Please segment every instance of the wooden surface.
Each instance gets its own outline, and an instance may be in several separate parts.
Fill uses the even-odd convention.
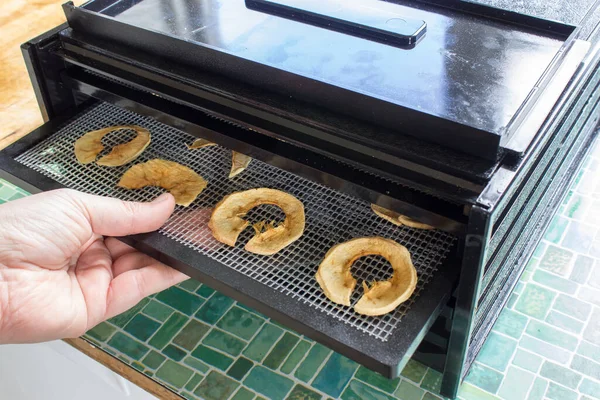
[[[61,6],[66,0],[0,0],[0,149],[13,142],[41,124],[42,120],[20,49],[21,44],[38,35],[64,22],[65,17]],[[83,4],[83,0],[74,0],[75,5]]]
[[[20,138],[43,123],[41,115],[20,50],[21,44],[63,23],[65,19],[61,6],[66,0],[0,0],[0,150]],[[126,364],[81,339],[65,340],[68,343],[125,378],[161,399],[182,399],[180,397]],[[81,5],[85,0],[74,0],[74,5]]]

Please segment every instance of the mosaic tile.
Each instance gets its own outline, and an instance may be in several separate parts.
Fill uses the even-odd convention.
[[[135,361],[130,364],[135,368],[135,369],[141,372],[143,372],[145,368],[145,366],[140,363],[136,361]]]
[[[591,311],[592,306],[573,297],[560,294],[557,298],[553,306],[554,309],[562,313],[582,321],[586,321]]]
[[[478,361],[499,371],[505,371],[518,343],[514,340],[505,336],[498,334],[492,331],[489,335],[478,355]]]
[[[321,391],[333,397],[338,397],[342,392],[344,388],[354,374],[358,367],[358,364],[351,360],[337,353],[332,353],[324,366],[313,381],[312,386]]]
[[[116,349],[122,353],[127,355],[133,359],[138,360],[146,354],[149,350],[149,348],[130,337],[120,332],[118,332],[113,335],[113,337],[109,340],[108,345]]]
[[[152,369],[156,369],[165,361],[166,357],[159,353],[153,350],[151,350],[142,361],[143,364]]]
[[[297,384],[286,398],[286,400],[319,400],[323,397],[318,393],[302,385]]]
[[[243,357],[239,357],[235,362],[229,369],[226,374],[239,381],[244,377],[249,370],[253,367],[254,363],[248,359]]]
[[[195,292],[199,287],[202,284],[196,280],[192,279],[188,279],[178,284],[179,287],[183,289],[191,292]]]
[[[183,348],[189,351],[193,350],[205,334],[210,330],[210,326],[196,320],[191,319],[181,330],[173,340],[173,344],[174,343]]]
[[[542,285],[571,295],[575,293],[578,287],[578,284],[572,281],[542,270],[537,270],[534,274],[532,280]]]
[[[579,391],[580,393],[588,395],[595,398],[600,399],[600,383],[595,382],[587,378],[584,378],[579,387]]]
[[[205,298],[209,298],[214,292],[215,294],[215,290],[206,285],[202,284],[196,291],[197,294]]]
[[[512,364],[519,367],[532,372],[537,372],[542,364],[543,359],[537,355],[519,348],[518,348],[512,361]]]
[[[361,382],[356,380],[352,380],[348,385],[341,396],[341,400],[362,400],[366,399],[381,400],[392,400],[394,398],[385,393],[377,390]]]
[[[170,360],[168,360],[156,371],[156,377],[177,388],[183,387],[186,383],[193,375],[193,371],[188,368]]]
[[[542,400],[547,390],[548,385],[548,381],[544,379],[543,378],[537,377],[534,382],[532,387],[529,393],[528,400]]]
[[[185,389],[190,391],[194,391],[194,390],[198,385],[202,379],[204,377],[201,375],[196,373],[193,376],[188,382],[185,386]]]
[[[570,367],[574,370],[579,372],[585,375],[593,378],[600,381],[600,363],[597,363],[589,359],[582,357],[578,355],[575,355],[572,360]]]
[[[142,311],[145,314],[157,320],[161,321],[165,321],[174,311],[173,309],[161,303],[154,300],[151,300]]]
[[[494,370],[476,362],[472,366],[465,380],[493,394],[495,394],[499,388],[503,378],[504,377],[501,373]]]
[[[550,382],[548,388],[546,392],[546,398],[552,400],[577,400],[578,397],[576,392],[563,387],[552,382]]]
[[[570,358],[570,354],[568,351],[548,343],[526,335],[524,335],[519,342],[519,346],[543,357],[547,359],[556,361],[563,364],[567,362]]]
[[[441,397],[435,395],[429,392],[426,392],[422,400],[442,400]]]
[[[203,344],[214,348],[233,356],[236,356],[240,354],[242,350],[246,345],[246,343],[232,335],[223,331],[215,329],[212,329],[208,335],[203,339]]]
[[[143,308],[144,308],[149,301],[149,298],[144,298],[136,305],[127,311],[112,318],[108,320],[110,323],[119,327],[123,327]]]
[[[251,400],[255,397],[254,393],[250,391],[242,386],[238,390],[234,395],[231,400]]]
[[[192,355],[206,363],[222,370],[226,370],[233,362],[232,358],[202,345],[200,345],[193,351]]]
[[[574,194],[571,199],[565,211],[565,215],[570,218],[578,220],[581,220],[586,213],[589,208],[591,203],[591,199],[587,197],[582,196],[578,194]]]
[[[206,373],[209,369],[209,366],[204,363],[201,361],[193,357],[186,357],[183,361],[185,365],[189,366],[195,370],[202,373]]]
[[[231,306],[235,302],[230,298],[217,292],[215,292],[206,302],[199,310],[196,315],[197,318],[209,324],[215,324]]]
[[[406,380],[402,380],[399,385],[395,393],[395,397],[401,400],[421,400],[425,392],[425,391],[418,386]]]
[[[393,379],[389,379],[381,375],[362,366],[360,366],[356,373],[354,377],[375,387],[379,389],[389,393],[393,393],[400,382],[400,378]]]
[[[546,322],[551,325],[571,332],[576,334],[581,332],[584,326],[583,322],[579,321],[564,314],[554,311],[550,311],[546,319]]]
[[[281,371],[286,374],[291,373],[296,367],[309,350],[310,346],[310,342],[304,341],[306,340],[301,340],[296,346],[288,357],[285,361],[281,368]]]
[[[187,354],[188,353],[184,350],[178,347],[170,344],[162,350],[163,354],[167,356],[169,358],[175,361],[181,361]]]
[[[577,353],[591,359],[596,362],[600,363],[600,347],[586,341],[587,340],[582,340],[577,350]]]
[[[556,244],[559,243],[568,224],[569,220],[562,216],[558,215],[553,218],[551,223],[544,236],[544,239]]]
[[[509,309],[514,309],[514,307],[518,300],[519,295],[515,293],[511,293],[507,302],[507,303],[506,307]]]
[[[241,309],[237,307],[232,307],[222,318],[217,324],[217,326],[242,338],[248,340],[252,338],[253,336],[264,323],[264,319],[254,314]]]
[[[511,310],[506,309],[502,311],[493,328],[493,330],[515,338],[519,338],[522,334],[525,329],[528,320],[526,316]]]
[[[276,344],[266,358],[264,359],[263,364],[265,366],[272,369],[277,369],[297,343],[299,339],[296,335],[286,332]]]
[[[115,332],[116,328],[105,322],[102,322],[87,332],[87,334],[94,338],[103,342],[105,341]]]
[[[541,240],[531,256],[538,259],[540,258],[544,255],[547,248],[547,244],[542,241]]]
[[[427,371],[427,367],[419,362],[411,359],[407,363],[401,373],[402,376],[407,378],[416,383],[420,383],[425,375],[426,371]]]
[[[421,387],[429,391],[435,392],[439,392],[441,387],[442,375],[441,373],[433,369],[429,368],[426,373],[421,383]]]
[[[582,284],[586,283],[591,273],[594,262],[593,258],[581,255],[578,255],[575,262],[571,273],[569,279],[577,283]]]
[[[243,382],[249,388],[273,400],[283,400],[286,396],[294,384],[292,380],[273,372],[267,368],[260,366],[255,366],[250,372]]]
[[[570,273],[570,267],[571,261],[573,257],[573,252],[553,245],[549,245],[540,263],[540,268],[545,269],[558,274],[562,276],[568,276]]]
[[[590,271],[589,281],[588,282],[590,286],[596,288],[596,289],[600,289],[600,268],[594,268],[594,269]]]
[[[540,371],[540,376],[547,378],[568,388],[576,389],[582,379],[581,375],[577,373],[559,365],[552,362],[546,361],[543,365]]]
[[[597,227],[579,222],[572,222],[569,226],[565,235],[562,241],[563,246],[574,251],[582,253],[587,253],[591,246],[594,238],[598,230]]]
[[[486,392],[479,388],[467,382],[460,386],[458,396],[459,394],[460,399],[467,400],[499,400],[500,398],[487,392]]]
[[[315,374],[318,368],[323,362],[330,353],[331,351],[325,347],[318,343],[315,343],[304,360],[296,370],[294,374],[295,377],[307,383]]]
[[[168,343],[178,332],[181,329],[188,319],[183,315],[178,313],[174,313],[171,317],[169,317],[152,337],[149,342],[150,345],[158,349],[164,348]]]
[[[594,304],[597,306],[600,306],[600,290],[584,286],[582,286],[579,291],[577,295],[577,298],[584,301]]]
[[[207,400],[221,400],[228,399],[231,394],[236,390],[239,385],[239,383],[220,373],[212,370],[204,379],[194,392],[195,395]]]
[[[246,357],[259,362],[266,356],[272,346],[279,338],[283,333],[283,329],[268,323],[263,326],[259,332],[250,343],[243,353]]]
[[[164,303],[186,315],[192,315],[198,310],[205,300],[195,295],[189,293],[175,286],[157,294],[156,299]]]
[[[543,319],[546,315],[556,295],[555,291],[530,283],[529,283],[515,305],[515,310],[516,310],[533,317]]]
[[[137,314],[125,325],[124,330],[136,338],[144,342],[152,336],[160,327],[160,323],[151,319],[147,317],[142,314]]]
[[[547,324],[532,319],[528,325],[526,331],[528,334],[541,340],[568,350],[574,350],[577,346],[578,341],[577,337],[559,330]]]
[[[507,372],[501,387],[497,394],[503,399],[518,400],[526,400],[531,387],[534,381],[535,375],[526,371],[524,371],[514,367],[510,367]]]

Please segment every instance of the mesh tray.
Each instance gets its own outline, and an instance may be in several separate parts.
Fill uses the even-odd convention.
[[[449,234],[438,230],[426,231],[396,226],[375,216],[367,203],[254,159],[245,171],[233,179],[227,178],[231,163],[231,151],[218,146],[189,151],[184,144],[193,142],[195,137],[153,120],[105,103],[100,103],[76,117],[56,133],[16,158],[17,161],[47,176],[68,187],[86,192],[128,200],[145,201],[153,199],[164,190],[152,187],[131,191],[116,187],[119,178],[131,165],[114,168],[101,167],[95,164],[81,165],[76,160],[73,150],[74,141],[88,131],[115,125],[136,124],[151,130],[152,142],[136,163],[158,158],[176,161],[190,167],[209,181],[208,186],[191,206],[177,209],[160,231],[164,235],[257,281],[335,318],[382,341],[386,341],[441,265],[456,239]],[[355,237],[376,235],[390,238],[408,247],[420,280],[412,297],[391,313],[380,317],[369,317],[356,314],[351,307],[336,305],[327,299],[314,278],[318,266],[328,249],[337,244]],[[274,256],[259,256],[245,251],[243,247],[253,233],[250,227],[241,235],[235,248],[224,245],[213,238],[207,226],[212,207],[226,195],[233,192],[258,187],[270,187],[291,193],[304,203],[306,214],[306,224],[304,236]],[[390,265],[382,257],[370,256],[359,259],[351,269],[358,282],[388,279],[391,273]],[[277,207],[267,205],[254,208],[247,216],[251,223],[261,220],[282,220],[283,215]],[[134,133],[108,134],[104,139],[105,148],[130,140]],[[357,289],[352,297],[352,305],[360,298],[363,290]]]

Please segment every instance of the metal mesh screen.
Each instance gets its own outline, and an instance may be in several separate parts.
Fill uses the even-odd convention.
[[[164,190],[152,187],[130,191],[116,187],[121,175],[133,164],[114,168],[79,164],[74,155],[73,146],[76,139],[89,131],[115,125],[135,124],[148,128],[152,135],[152,143],[134,163],[159,158],[175,161],[188,166],[209,181],[208,186],[188,208],[178,207],[160,232],[168,237],[205,255],[271,288],[297,299],[298,303],[315,309],[380,339],[385,342],[435,273],[450,249],[455,238],[445,232],[420,230],[396,226],[374,215],[368,203],[256,160],[252,161],[247,169],[235,178],[227,179],[231,163],[231,151],[218,146],[189,151],[184,144],[193,142],[194,137],[151,119],[105,103],[101,103],[77,117],[53,135],[18,157],[17,161],[71,188],[94,194],[105,195],[127,200],[146,201],[154,198]],[[351,307],[336,305],[327,299],[314,278],[320,261],[332,246],[355,237],[376,235],[393,239],[405,246],[411,253],[419,278],[417,287],[412,297],[391,313],[380,317],[369,317],[356,314]],[[249,227],[240,237],[235,248],[224,245],[213,238],[207,226],[212,207],[228,193],[259,187],[267,187],[286,191],[304,202],[306,216],[305,234],[298,240],[274,256],[260,256],[245,251],[243,247],[254,231]],[[359,259],[351,269],[358,282],[388,279],[391,274],[391,265],[382,257],[370,256]],[[262,220],[282,220],[283,214],[277,207],[264,205],[251,210],[247,218],[252,223]],[[122,132],[106,135],[103,142],[106,149],[133,138],[133,132],[126,135]],[[353,305],[360,297],[363,289],[357,288],[351,300]]]

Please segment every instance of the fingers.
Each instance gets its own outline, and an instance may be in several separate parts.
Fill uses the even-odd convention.
[[[129,253],[124,256],[123,261],[117,260],[125,265],[119,267],[126,271],[115,277],[109,287],[107,299],[106,319],[110,318],[123,312],[134,306],[145,297],[166,289],[189,278],[184,274],[140,253]]]
[[[154,231],[161,227],[173,212],[175,204],[173,196],[168,193],[163,194],[151,202],[146,203],[140,202],[128,202],[108,197],[95,196],[78,192],[73,192],[77,203],[85,213],[90,223],[94,233],[106,236],[123,236]]]

